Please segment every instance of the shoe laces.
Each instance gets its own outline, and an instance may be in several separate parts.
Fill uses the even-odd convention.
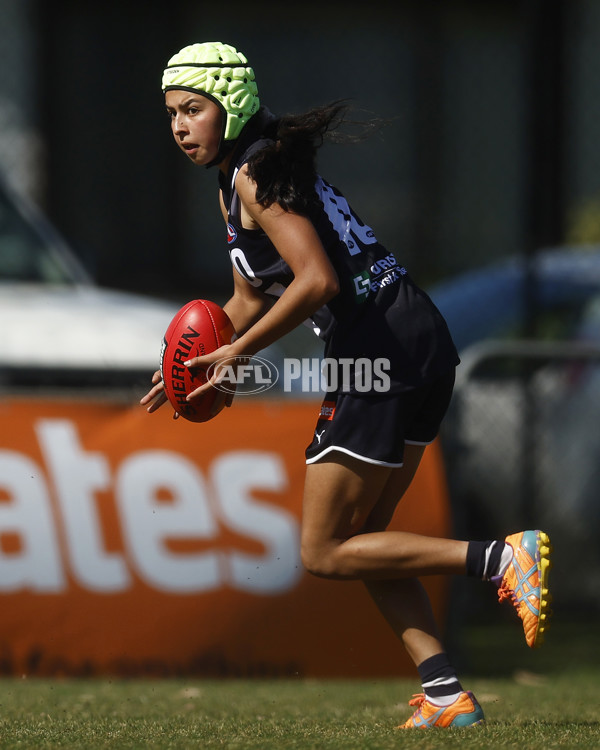
[[[418,694],[413,694],[412,698],[407,705],[411,706],[415,706],[420,708],[424,702],[425,702],[426,698],[424,693],[420,693]]]
[[[514,603],[516,603],[516,596],[514,590],[509,587],[506,581],[503,581],[501,585],[498,590],[498,596],[499,602],[509,599]]]

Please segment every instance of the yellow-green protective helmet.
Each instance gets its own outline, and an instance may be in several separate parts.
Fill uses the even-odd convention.
[[[180,89],[198,92],[216,102],[225,113],[223,141],[233,141],[237,139],[247,121],[258,111],[260,104],[254,73],[245,56],[230,45],[219,42],[205,42],[186,46],[170,59],[163,74],[162,90]]]

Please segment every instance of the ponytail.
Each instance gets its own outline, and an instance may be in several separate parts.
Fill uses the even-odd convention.
[[[265,208],[277,202],[285,211],[292,211],[308,216],[317,202],[315,184],[317,176],[316,157],[317,151],[323,144],[326,137],[331,140],[344,140],[349,138],[333,133],[343,121],[348,107],[344,102],[334,102],[326,106],[315,108],[298,115],[285,115],[278,120],[273,142],[253,154],[248,162],[248,174],[257,186],[256,196],[258,204]]]

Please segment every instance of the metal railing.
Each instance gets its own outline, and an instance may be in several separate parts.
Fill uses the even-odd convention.
[[[600,528],[600,344],[593,342],[551,342],[535,340],[487,341],[476,344],[462,353],[453,402],[442,432],[447,463],[447,470],[455,517],[456,534],[464,538],[499,538],[522,528],[544,528],[551,534],[557,562],[553,575],[559,602],[597,608],[600,602],[600,550],[596,542]],[[585,574],[573,576],[573,571],[581,567]]]

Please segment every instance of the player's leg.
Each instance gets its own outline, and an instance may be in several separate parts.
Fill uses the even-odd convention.
[[[424,449],[413,445],[407,446],[402,466],[403,439],[398,443],[398,425],[405,422],[406,410],[415,404],[415,395],[422,395],[419,414],[423,421],[420,425],[430,437],[415,435],[414,439],[424,442],[433,439],[449,394],[449,383],[440,382],[440,386],[393,402],[361,404],[357,399],[338,400],[319,422],[315,439],[307,451],[309,462],[305,492],[302,549],[304,564],[315,574],[333,578],[362,578],[385,617],[403,642],[418,668],[426,694],[415,703],[418,707],[405,726],[462,726],[481,722],[483,715],[473,696],[463,691],[442,647],[428,599],[415,576],[431,573],[468,573],[483,578],[499,573],[502,566],[509,565],[504,559],[508,545],[501,541],[468,543],[385,530],[397,503],[411,482]],[[368,450],[388,465],[376,465],[350,456],[334,448],[340,447],[357,457]],[[331,427],[333,411],[336,415],[333,431]]]
[[[418,665],[430,657],[442,652],[443,648],[428,596],[419,580],[414,577],[385,580],[364,580],[366,587],[378,608],[404,646],[414,663]],[[398,504],[411,484],[425,450],[425,446],[405,445],[403,466],[392,470],[376,503],[370,513],[361,532],[384,532],[387,528]]]
[[[444,649],[428,596],[420,581],[416,578],[402,578],[393,580],[364,581],[368,591],[384,617],[405,648],[417,668],[423,688],[423,693],[410,703],[418,708],[405,724],[404,728],[439,726],[466,726],[482,723],[484,719],[483,712],[472,694],[465,691]],[[404,463],[402,468],[395,469],[391,474],[378,501],[366,522],[364,531],[383,531],[387,528],[398,502],[403,496],[411,483],[424,451],[424,446],[406,445],[404,452]]]
[[[373,570],[380,549],[383,574],[390,574],[389,560],[407,536],[412,543],[420,544],[419,540],[428,538],[386,530],[397,504],[412,481],[424,451],[424,447],[411,445],[406,447],[403,467],[391,469],[378,467],[339,455],[340,460],[350,465],[335,472],[347,476],[342,483],[343,491],[334,493],[334,497],[343,496],[330,507],[329,497],[324,498],[311,490],[313,474],[320,478],[323,472],[315,472],[316,464],[309,467],[303,519],[303,555],[309,570],[318,572],[328,569],[329,577],[339,577],[326,561],[331,556],[343,554],[349,543],[356,542],[359,546],[357,552],[351,552],[354,566],[365,548],[365,541],[373,534],[374,543],[368,546],[368,578],[365,574],[365,568],[355,567],[355,577],[362,578],[380,610],[404,645],[416,664],[441,651],[442,647],[427,595],[417,578],[401,567],[403,560],[399,554],[395,576],[376,578]],[[464,560],[461,552],[458,559],[458,567],[464,573]],[[314,481],[322,491],[328,491],[327,483]],[[445,546],[448,540],[435,538],[435,542]]]
[[[400,639],[414,663],[419,675],[423,691],[409,704],[418,708],[401,728],[419,728],[457,726],[468,726],[484,722],[484,714],[472,693],[464,689],[442,644],[431,608],[429,599],[421,583],[415,578],[366,582],[367,589],[392,629]]]
[[[404,392],[366,397],[349,394],[336,394],[323,405],[313,441],[308,448],[302,536],[303,560],[313,574],[329,577],[379,580],[432,574],[465,572],[467,543],[397,531],[384,531],[381,522],[376,530],[358,535],[377,505],[379,513],[392,512],[416,471],[426,443],[434,439],[451,397],[455,374],[452,370],[438,380]],[[399,494],[394,497],[390,491],[382,498],[387,483],[394,474]],[[413,446],[405,462],[405,437],[422,444]],[[409,428],[416,434],[407,435]]]
[[[308,570],[318,576],[339,579],[367,579],[376,580],[444,573],[465,574],[467,542],[421,535],[400,531],[376,531],[359,534],[380,498],[392,473],[398,469],[368,463],[340,452],[332,452],[324,459],[307,466],[303,505],[302,544],[303,561]]]
[[[326,564],[307,561],[309,546],[315,545],[310,536],[318,531],[320,540],[327,534],[326,544],[319,543],[328,549],[359,533],[358,540],[363,542],[366,534],[377,532],[375,542],[379,546],[391,539],[391,544],[398,545],[403,535],[385,531],[398,503],[411,483],[425,450],[424,446],[406,446],[403,467],[389,469],[347,459],[341,453],[338,457],[355,468],[344,484],[343,499],[335,505],[340,511],[339,517],[327,510],[328,504],[311,492],[312,480],[307,482],[303,524],[303,544],[305,561],[310,568],[324,569]],[[388,580],[375,579],[367,581],[361,574],[373,599],[396,634],[402,641],[412,659],[418,664],[442,650],[437,628],[426,593],[418,580],[413,576],[394,577]],[[368,491],[361,504],[353,505],[361,495],[360,489],[366,486]],[[314,518],[313,503],[324,513]],[[308,476],[322,475],[309,466]],[[319,482],[321,489],[327,487]]]
[[[425,688],[438,703],[419,698],[419,705],[408,726],[465,726],[482,722],[483,713],[472,695],[464,691],[443,649],[427,595],[414,574],[423,570],[465,572],[466,544],[418,535],[384,530],[398,501],[412,480],[423,451],[422,447],[411,446],[405,453],[405,468],[392,468],[374,465],[336,452],[328,460],[309,465],[307,472],[303,519],[302,549],[304,562],[312,572],[334,578],[362,578],[381,611],[404,644],[418,669]]]

